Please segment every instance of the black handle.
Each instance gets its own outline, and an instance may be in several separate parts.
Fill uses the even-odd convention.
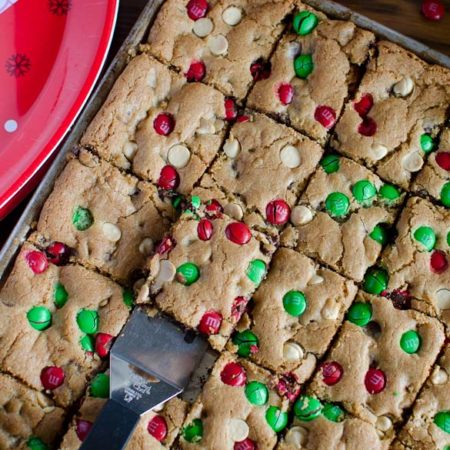
[[[121,450],[125,448],[130,437],[141,416],[130,409],[122,405],[115,400],[109,399],[101,411],[100,415],[96,420],[92,428],[80,448],[80,450],[99,450],[103,449],[114,450]]]

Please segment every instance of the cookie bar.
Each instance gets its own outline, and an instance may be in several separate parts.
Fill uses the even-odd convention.
[[[367,449],[374,450],[387,450],[392,439],[392,432],[390,437],[386,436],[371,424],[347,414],[339,405],[320,401],[312,396],[301,395],[294,406],[294,420],[277,447],[277,450],[329,450],[334,449],[357,450]]]
[[[450,346],[447,345],[444,353],[434,368],[426,384],[415,403],[412,414],[407,423],[400,432],[399,437],[400,441],[412,450],[439,450],[446,449],[450,444]]]
[[[258,364],[274,371],[292,373],[301,383],[309,378],[316,365],[316,359],[321,357],[327,349],[356,293],[357,289],[354,283],[331,271],[320,267],[307,257],[293,250],[281,248],[274,255],[268,275],[252,297],[252,306],[238,326],[238,331],[233,337],[230,347],[241,356],[249,356]],[[249,349],[248,341],[249,336],[255,340],[255,345]]]
[[[70,265],[58,266],[50,263],[44,253],[38,250],[29,243],[25,243],[18,256],[12,271],[0,293],[0,366],[2,370],[18,378],[31,387],[39,391],[44,390],[50,394],[58,405],[69,406],[83,394],[88,378],[102,365],[99,355],[106,356],[106,349],[112,338],[118,334],[129,316],[129,307],[124,303],[132,301],[128,293],[112,281],[96,273],[79,266]]]
[[[425,193],[437,200],[446,207],[450,207],[450,128],[446,128],[442,133],[440,137],[440,145],[438,151],[430,155],[426,164],[419,173],[413,184],[413,190],[419,193]]]
[[[254,79],[265,77],[268,70],[267,61],[275,42],[281,34],[284,28],[283,20],[292,8],[291,0],[168,0],[163,5],[150,32],[148,40],[150,52],[163,62],[177,67],[189,81],[203,81],[216,87],[227,95],[243,99],[246,95]]]
[[[181,77],[147,55],[141,54],[131,61],[116,82],[105,103],[89,126],[81,141],[82,145],[93,148],[100,156],[121,168],[131,168],[134,173],[168,191],[177,190],[184,194],[188,193],[213,159],[222,142],[225,129],[226,105],[232,117],[235,105],[226,103],[223,94],[201,83],[188,83]]]
[[[382,255],[380,268],[374,268],[367,273],[365,281],[365,289],[372,293],[380,293],[386,289],[385,294],[405,303],[405,307],[412,307],[431,315],[436,316],[449,326],[450,322],[450,272],[448,268],[450,228],[450,212],[427,201],[414,196],[407,203],[396,226],[398,235],[394,243],[386,248]]]
[[[121,280],[129,280],[130,275],[144,265],[146,259],[167,230],[174,215],[174,211],[170,203],[160,199],[156,188],[149,183],[140,182],[134,177],[122,174],[118,169],[83,150],[77,159],[72,159],[57,180],[54,188],[43,208],[37,226],[37,234],[31,238],[41,246],[47,248],[47,253],[60,260],[73,258],[85,265],[97,268]]]
[[[322,143],[326,141],[329,131],[334,125],[353,86],[358,79],[358,72],[368,57],[375,38],[372,33],[361,29],[349,21],[331,20],[324,15],[298,2],[290,32],[280,42],[271,59],[271,72],[256,82],[249,96],[248,102],[249,106],[274,116]]]
[[[184,450],[228,450],[232,449],[241,450],[249,449],[268,450],[275,448],[277,440],[277,434],[287,426],[289,401],[281,396],[277,391],[278,385],[277,379],[267,371],[258,367],[246,360],[238,359],[227,353],[223,353],[215,365],[211,374],[198,398],[187,416],[178,445]]]
[[[242,222],[235,221],[224,215],[197,220],[195,216],[184,215],[175,225],[150,262],[150,292],[159,308],[172,315],[180,322],[189,327],[195,328],[209,336],[213,346],[218,349],[223,348],[242,312],[249,298],[264,277],[272,249],[265,240],[265,236],[252,230]]]
[[[335,149],[351,158],[364,163],[375,170],[379,176],[405,189],[409,187],[412,175],[420,170],[428,153],[435,149],[435,139],[446,117],[446,112],[450,99],[450,71],[440,66],[430,66],[411,53],[392,43],[383,41],[377,44],[377,54],[370,62],[356,94],[355,99],[347,104],[344,113],[335,128],[335,136],[332,144]]]
[[[291,209],[318,163],[323,152],[320,146],[297,132],[262,115],[257,113],[246,116],[248,121],[237,123],[233,126],[220,154],[209,170],[211,177],[230,200],[226,206],[226,212],[233,213],[234,218],[240,220],[254,212],[258,213],[268,225],[280,226],[285,224],[289,219]]]
[[[178,398],[174,398],[157,410],[151,411],[143,415],[132,435],[126,447],[127,450],[140,450],[144,449],[153,450],[162,450],[170,447],[178,435],[186,415],[187,404]],[[87,395],[84,399],[79,410],[74,417],[71,425],[64,437],[59,450],[77,450],[86,437],[104,405],[107,400],[102,397],[101,386],[95,379]]]
[[[412,310],[399,310],[389,299],[369,295],[361,291],[348,311],[347,319],[326,359],[321,365],[310,386],[310,390],[320,398],[328,401],[341,403],[346,410],[358,417],[374,424],[387,435],[393,436],[392,425],[402,420],[402,415],[405,409],[410,407],[427,377],[444,341],[443,328],[439,321]]]
[[[315,172],[297,205],[292,209],[291,222],[295,225],[297,236],[297,249],[331,267],[341,273],[357,281],[361,281],[368,267],[375,263],[389,237],[389,228],[393,223],[403,199],[401,191],[390,184],[384,184],[380,178],[364,167],[344,157],[330,154],[323,158],[320,168]]]
[[[66,412],[55,405],[53,401],[42,393],[32,390],[8,375],[0,374],[0,448],[5,450],[12,449],[45,449],[53,443],[62,429]]]

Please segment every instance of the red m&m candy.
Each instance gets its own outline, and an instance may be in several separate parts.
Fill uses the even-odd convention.
[[[247,438],[244,440],[239,442],[235,442],[234,446],[234,450],[257,450],[257,447],[255,442],[249,438]]]
[[[213,225],[211,221],[207,219],[201,219],[198,224],[197,227],[197,232],[199,239],[203,241],[207,241],[210,240],[213,232]]]
[[[234,362],[230,362],[223,368],[221,372],[220,377],[223,383],[235,387],[241,387],[245,385],[247,380],[246,372],[242,366],[238,363]]]
[[[48,261],[46,256],[42,252],[38,251],[31,251],[26,254],[25,258],[31,270],[36,274],[40,274],[44,272],[48,267]]]
[[[206,14],[209,6],[207,1],[205,0],[190,0],[187,5],[186,7],[188,16],[193,20],[197,20],[204,17]]]
[[[421,9],[422,13],[426,19],[433,21],[438,21],[442,19],[445,13],[445,8],[443,4],[440,0],[426,0],[422,3],[422,7]]]
[[[78,439],[82,442],[84,441],[92,427],[92,422],[85,420],[81,419],[77,419],[76,422],[76,429],[75,429]]]
[[[69,248],[64,244],[60,242],[54,242],[48,246],[46,250],[47,257],[49,262],[56,265],[61,265],[67,262],[69,255]]]
[[[268,203],[266,207],[266,217],[269,223],[276,225],[282,225],[288,222],[290,215],[291,210],[288,204],[284,200],[280,199],[276,199]]]
[[[446,256],[446,255],[443,251],[439,250],[434,250],[431,256],[430,260],[430,264],[432,271],[438,274],[440,274],[444,272],[448,267],[448,262]]]
[[[159,415],[155,415],[148,423],[147,428],[148,433],[152,436],[158,441],[161,442],[166,438],[168,431],[167,423],[163,417]]]
[[[206,68],[204,63],[201,61],[193,61],[190,66],[188,70],[185,74],[187,81],[192,82],[198,82],[202,81],[205,76],[206,72]]]
[[[154,119],[153,126],[155,131],[160,135],[168,136],[173,130],[175,126],[175,120],[171,114],[165,113],[161,113]]]
[[[202,317],[198,326],[198,330],[202,333],[208,335],[214,335],[218,333],[223,319],[221,314],[215,311],[210,311],[205,313]]]
[[[214,218],[220,218],[223,212],[223,208],[221,204],[215,199],[211,199],[207,204],[205,208],[205,211],[208,216]]]
[[[331,386],[335,385],[341,380],[343,373],[343,369],[341,365],[335,361],[330,362],[324,362],[321,366],[323,380],[326,385]]]
[[[65,376],[63,369],[59,367],[55,366],[49,366],[44,368],[41,372],[40,379],[44,389],[52,390],[57,388],[63,384]]]
[[[379,369],[371,368],[367,371],[364,382],[367,390],[370,394],[377,394],[383,391],[385,387],[386,383],[386,377],[383,371]]]
[[[96,335],[95,342],[95,350],[98,355],[102,358],[104,358],[108,356],[111,345],[114,338],[112,335],[105,333],[99,333]]]
[[[231,312],[231,316],[235,322],[239,321],[246,309],[248,303],[248,299],[244,297],[240,296],[234,299]]]
[[[362,96],[359,102],[354,103],[354,108],[362,118],[366,117],[372,108],[374,103],[373,98],[371,94],[367,93]]]
[[[247,244],[250,240],[252,235],[250,230],[247,225],[241,222],[234,222],[227,225],[225,232],[227,239],[234,243],[239,245],[243,245]]]
[[[377,125],[373,118],[367,117],[365,117],[358,127],[358,132],[362,135],[368,137],[374,136],[377,130]]]
[[[171,165],[167,165],[162,168],[158,181],[158,185],[161,189],[168,190],[172,190],[176,189],[179,185],[180,181],[179,175],[175,168]]]
[[[226,120],[230,121],[235,119],[237,116],[237,109],[235,100],[232,98],[227,98],[224,103]]]
[[[271,66],[270,62],[267,62],[261,59],[260,59],[251,64],[250,69],[251,74],[254,80],[257,81],[263,80],[269,78],[271,73]]]
[[[291,103],[293,98],[294,93],[294,89],[292,85],[288,83],[284,83],[283,85],[282,83],[278,89],[278,94],[280,101],[283,105],[287,105]]]
[[[335,124],[336,118],[336,114],[333,108],[330,107],[325,105],[321,105],[316,108],[314,116],[316,121],[318,121],[324,128],[329,129]]]
[[[441,168],[445,170],[450,171],[450,152],[438,152],[435,157],[436,161],[436,162]]]
[[[175,242],[173,238],[169,235],[166,235],[159,244],[156,251],[159,255],[163,255],[169,252],[175,247]]]

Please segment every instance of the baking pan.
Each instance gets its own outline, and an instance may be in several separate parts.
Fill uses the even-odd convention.
[[[78,144],[85,129],[105,100],[113,84],[131,57],[137,53],[141,43],[145,42],[150,28],[158,11],[164,0],[150,0],[147,4],[139,18],[91,97],[84,111],[80,116],[47,173],[39,185],[8,239],[0,252],[0,286],[2,285],[12,264],[22,242],[25,241],[37,220],[43,204],[50,193],[56,179],[66,164],[66,157],[73,147]],[[330,0],[304,0],[305,3],[327,14],[332,18],[350,20],[360,27],[370,30],[379,37],[390,40],[411,51],[430,63],[436,63],[450,68],[450,57],[438,52],[415,40],[405,36],[343,6]]]

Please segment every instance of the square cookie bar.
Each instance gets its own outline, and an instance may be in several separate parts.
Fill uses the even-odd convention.
[[[178,398],[174,398],[156,410],[151,411],[143,415],[136,427],[126,447],[126,450],[161,450],[169,448],[175,440],[180,430],[186,416],[187,404]],[[107,392],[99,382],[100,379],[94,379],[87,396],[83,400],[81,406],[73,418],[69,429],[63,439],[60,450],[77,450],[88,434],[93,424],[100,413],[106,401],[103,397],[103,391]]]
[[[151,29],[148,40],[150,52],[163,62],[177,67],[189,81],[203,81],[216,87],[227,95],[243,99],[246,95],[254,79],[264,76],[267,70],[266,61],[285,26],[283,20],[292,8],[292,0],[168,0],[163,5]]]
[[[297,249],[329,266],[343,274],[357,281],[361,281],[368,267],[374,264],[381,252],[383,246],[388,240],[388,229],[393,223],[403,199],[401,191],[389,184],[384,184],[380,178],[364,167],[344,157],[331,154],[323,158],[320,168],[315,172],[297,205],[292,209],[291,222],[295,225],[297,236]]]
[[[194,189],[193,194],[199,194],[202,199],[210,199],[211,195],[216,196],[214,191],[218,189],[224,192],[222,196],[227,202],[222,202],[226,212],[238,220],[250,216],[255,212],[260,215],[266,225],[283,226],[289,219],[291,210],[310,176],[316,168],[323,151],[319,145],[299,133],[260,114],[248,114],[248,121],[237,123],[233,126],[220,154],[209,170],[209,174],[218,187],[211,190],[211,184],[206,179],[198,188]]]
[[[327,19],[325,15],[297,2],[297,8],[289,33],[283,37],[270,60],[271,71],[255,83],[248,100],[249,106],[274,116],[322,143],[326,141],[329,131],[334,125],[341,112],[344,104],[358,78],[358,74],[369,55],[371,46],[375,39],[372,33],[357,27],[352,22]]]
[[[8,375],[0,374],[0,448],[4,450],[15,449],[23,450],[28,449],[43,449],[50,448],[62,430],[66,413],[63,409],[56,406],[52,400],[43,394],[27,387]]]
[[[265,276],[267,265],[273,250],[261,233],[252,230],[242,222],[235,221],[222,214],[220,217],[199,220],[194,216],[183,215],[173,227],[170,234],[159,248],[157,253],[150,262],[150,293],[160,309],[174,316],[176,320],[209,336],[212,344],[217,350],[223,348],[237,322],[248,299]],[[149,301],[142,292],[137,301]],[[149,289],[146,284],[143,289]]]
[[[408,421],[399,434],[399,440],[406,445],[406,448],[413,450],[445,450],[450,444],[450,346],[447,345],[444,353],[435,366],[431,374],[414,405],[412,414]]]
[[[125,303],[133,300],[122,288],[112,281],[96,273],[79,266],[69,265],[60,267],[50,263],[44,254],[29,243],[25,243],[18,256],[12,271],[0,292],[0,366],[2,370],[18,378],[36,390],[44,390],[50,394],[57,404],[65,407],[71,404],[81,396],[88,380],[101,365],[101,361],[98,355],[105,356],[104,346],[118,334],[129,316],[129,308]]]
[[[281,396],[277,391],[277,379],[267,371],[245,360],[237,358],[225,352],[217,361],[199,396],[187,416],[179,442],[180,448],[184,450],[245,450],[249,449],[268,450],[275,448],[277,440],[277,434],[287,426],[289,401]]]
[[[310,392],[327,401],[341,403],[346,410],[358,417],[374,424],[387,435],[393,436],[392,425],[402,420],[405,409],[410,407],[429,373],[438,355],[445,338],[442,326],[439,321],[414,310],[398,310],[389,299],[369,295],[360,291],[355,301],[349,309],[346,321],[325,360],[316,374],[310,386]]]
[[[446,128],[442,133],[440,137],[440,143],[438,151],[430,154],[426,164],[419,173],[413,184],[413,190],[419,193],[424,193],[429,195],[448,208],[450,208],[450,128]]]
[[[156,243],[162,239],[174,216],[174,210],[169,202],[161,200],[155,187],[149,183],[141,182],[133,176],[123,174],[115,167],[82,149],[78,159],[71,159],[57,180],[53,190],[43,207],[37,226],[37,234],[30,238],[46,249],[47,253],[58,263],[71,258],[89,267],[94,267],[111,275],[115,278],[128,281],[133,272],[142,268],[147,257],[152,253]]]
[[[307,257],[291,249],[280,248],[274,255],[268,275],[253,296],[250,310],[243,318],[229,346],[241,356],[250,356],[253,361],[278,373],[292,373],[301,383],[309,378],[315,368],[316,362],[326,351],[357,291],[354,283],[331,271],[320,267]],[[253,346],[249,347],[249,341],[254,341]]]
[[[365,289],[372,293],[380,293],[385,289],[388,295],[400,300],[402,296],[406,307],[412,307],[439,318],[450,327],[450,270],[448,266],[450,239],[450,212],[427,201],[414,196],[407,203],[396,226],[398,235],[394,243],[390,245],[384,250],[381,260],[381,267],[372,269],[366,276]]]
[[[334,449],[357,450],[367,449],[374,450],[387,450],[392,439],[393,429],[389,437],[371,424],[347,414],[339,405],[320,401],[317,397],[301,395],[294,406],[294,419],[278,446],[276,450],[329,450]]]
[[[178,191],[184,194],[188,193],[213,159],[222,142],[227,116],[225,100],[222,94],[210,87],[200,83],[189,83],[171,70],[147,55],[143,54],[133,59],[127,66],[114,85],[106,101],[89,126],[81,140],[81,144],[93,148],[102,157],[121,168],[130,169],[137,175],[158,185],[161,189]],[[228,113],[234,118],[236,112],[234,104],[227,102]]]
[[[450,99],[450,70],[437,66],[430,66],[411,53],[390,42],[382,41],[377,44],[377,53],[370,62],[353,101],[347,103],[344,113],[336,126],[332,144],[335,149],[355,160],[362,162],[376,171],[379,176],[397,185],[407,189],[413,174],[419,171],[423,165],[426,155],[435,149],[435,139],[446,117],[446,112]]]

